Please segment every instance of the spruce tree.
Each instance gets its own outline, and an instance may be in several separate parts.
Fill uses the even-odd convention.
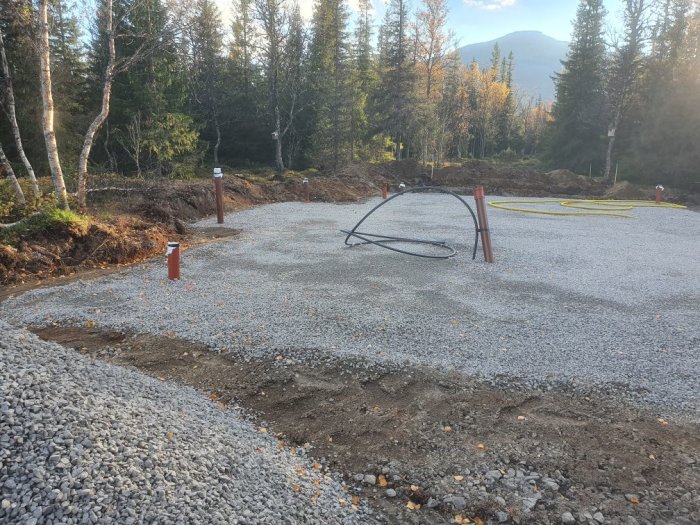
[[[411,61],[413,54],[409,52],[410,44],[407,0],[390,0],[380,32],[379,44],[380,48],[380,88],[377,94],[377,103],[381,117],[380,124],[384,132],[393,139],[395,146],[395,159],[400,160],[402,156],[402,143],[406,137],[406,131],[409,127],[410,119],[410,110],[414,105],[414,93],[415,69]]]
[[[344,0],[319,0],[313,17],[312,38],[310,52],[310,87],[313,99],[313,131],[311,139],[312,156],[319,165],[336,169],[349,159],[349,152],[352,96],[350,78],[350,48],[347,30],[348,15]]]
[[[191,29],[190,46],[191,60],[189,65],[190,73],[190,98],[194,111],[195,117],[203,127],[203,137],[212,145],[213,159],[215,165],[219,165],[219,158],[218,154],[222,139],[221,134],[221,108],[223,104],[224,77],[222,53],[223,49],[223,36],[219,11],[213,0],[198,0],[194,5],[194,11],[188,25]]]
[[[359,0],[359,11],[355,26],[353,46],[352,103],[351,126],[351,156],[353,160],[358,152],[363,157],[362,144],[369,142],[368,98],[376,82],[375,66],[372,45],[372,38],[373,34],[371,13],[372,5],[370,0]]]
[[[547,148],[547,157],[556,166],[586,173],[591,169],[593,173],[599,173],[602,169],[604,153],[604,139],[606,132],[605,108],[606,104],[605,79],[605,63],[604,18],[606,13],[602,0],[580,0],[574,25],[574,31],[567,58],[562,62],[563,71],[556,75],[556,101],[553,108],[553,121],[548,133]]]

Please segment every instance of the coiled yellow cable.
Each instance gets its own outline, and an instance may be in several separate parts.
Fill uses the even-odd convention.
[[[633,218],[632,215],[620,212],[633,210],[634,208],[645,207],[677,209],[685,209],[687,206],[666,202],[662,202],[658,204],[654,201],[638,200],[569,199],[565,200],[551,199],[540,199],[536,200],[501,200],[488,202],[489,206],[509,211],[548,215],[577,216],[604,216],[624,218]],[[527,204],[558,204],[562,207],[589,210],[580,212],[547,210],[519,207]]]

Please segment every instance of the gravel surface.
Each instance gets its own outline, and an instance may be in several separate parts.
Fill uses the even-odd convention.
[[[538,385],[565,382],[582,388],[620,391],[639,401],[654,403],[661,413],[680,411],[694,421],[700,419],[700,378],[698,374],[700,337],[700,214],[686,210],[641,208],[633,211],[634,218],[544,216],[489,209],[496,265],[470,260],[471,220],[460,203],[448,196],[412,195],[395,200],[364,224],[362,230],[447,240],[461,252],[456,258],[440,261],[411,258],[371,246],[345,249],[340,228],[349,229],[378,200],[352,205],[286,203],[263,206],[227,216],[226,226],[244,229],[239,238],[197,248],[183,253],[181,282],[167,282],[164,259],[95,281],[77,282],[58,288],[34,290],[1,304],[0,313],[15,323],[35,324],[96,322],[98,326],[141,332],[170,333],[249,358],[280,355],[309,362],[328,357],[358,357],[360,362],[426,365],[441,369],[454,368],[488,378],[513,377]],[[213,226],[213,218],[198,225]]]
[[[159,381],[142,374],[90,359],[0,322],[0,523],[24,524],[121,523],[213,524],[374,523],[364,507],[354,509],[341,483],[320,472],[303,455],[303,447],[293,454],[275,439],[242,420],[236,412],[220,408],[214,402],[192,389]]]

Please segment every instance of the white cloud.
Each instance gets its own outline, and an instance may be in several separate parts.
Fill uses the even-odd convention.
[[[517,0],[464,0],[465,4],[468,6],[476,7],[481,9],[490,10],[499,10],[507,7],[511,7],[516,4]]]

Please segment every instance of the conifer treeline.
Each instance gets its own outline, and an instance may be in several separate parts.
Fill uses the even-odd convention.
[[[556,100],[552,113],[553,120],[545,140],[546,157],[555,165],[612,179],[617,165],[626,178],[648,182],[691,183],[700,181],[700,24],[700,3],[696,0],[619,0],[618,7],[622,14],[622,29],[619,35],[606,35],[606,13],[602,0],[580,0],[572,40],[563,71],[556,78]]]
[[[553,165],[599,174],[619,161],[626,173],[687,181],[697,172],[700,100],[699,10],[695,0],[623,0],[626,32],[615,42],[606,41],[602,0],[581,0],[569,54],[557,79],[557,99],[552,112],[546,103],[521,96],[512,81],[518,55],[502,56],[496,46],[490,66],[463,65],[447,28],[447,0],[415,0],[412,10],[407,0],[388,0],[383,20],[373,20],[372,0],[360,0],[352,13],[345,0],[317,0],[311,21],[304,21],[294,0],[231,0],[231,26],[226,28],[214,0],[113,0],[116,65],[109,115],[96,137],[90,160],[91,170],[154,176],[182,176],[213,162],[233,165],[268,164],[280,170],[312,166],[333,169],[357,160],[385,160],[410,157],[424,162],[507,153],[512,156],[545,154]],[[100,109],[109,38],[105,30],[105,0],[98,0],[94,10],[72,0],[49,0],[50,52],[55,107],[55,129],[63,170],[73,186],[84,133]],[[27,156],[39,175],[48,175],[40,99],[36,7],[31,0],[0,2],[0,22],[16,100],[17,118]],[[18,174],[23,170],[8,120],[0,116],[0,143]],[[636,26],[632,17],[641,4],[642,12]]]

